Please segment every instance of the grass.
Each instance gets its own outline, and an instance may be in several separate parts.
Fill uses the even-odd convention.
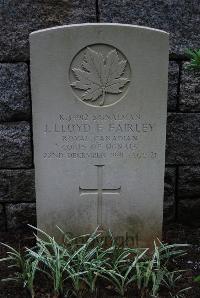
[[[54,238],[39,229],[32,227],[35,230],[40,233],[41,237],[36,236],[36,244],[33,248],[20,252],[11,247],[6,244],[2,244],[8,249],[7,253],[7,257],[0,260],[9,262],[9,266],[13,267],[15,271],[13,276],[5,278],[2,282],[9,281],[17,281],[27,288],[32,298],[35,298],[35,285],[38,275],[44,275],[53,291],[55,297],[88,297],[88,294],[97,297],[98,289],[101,287],[111,290],[121,297],[128,297],[129,292],[134,293],[134,297],[158,297],[162,291],[168,292],[168,297],[175,297],[179,298],[184,297],[189,288],[180,288],[180,282],[182,278],[182,271],[178,270],[175,271],[171,269],[171,262],[185,254],[186,245],[177,244],[171,245],[165,244],[158,240],[154,240],[154,247],[151,251],[147,248],[138,248],[120,247],[116,242],[111,232],[109,232],[110,244],[108,247],[102,235],[97,229],[90,235],[83,235],[73,238],[66,234],[60,229],[60,233],[64,234],[64,239],[63,243],[56,242]]]

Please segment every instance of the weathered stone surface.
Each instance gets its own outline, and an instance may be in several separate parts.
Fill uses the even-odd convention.
[[[170,33],[171,52],[176,53],[184,53],[185,49],[190,48],[198,48],[199,44],[200,32],[198,27],[200,10],[199,0],[193,0],[189,1],[185,0],[180,1],[176,0],[175,1],[167,0],[134,0],[136,1],[128,0],[123,1],[119,0],[100,0],[100,22],[116,22],[140,25],[164,30]]]
[[[200,111],[200,72],[192,70],[186,69],[186,62],[183,67],[182,72],[180,88],[180,110],[183,111],[192,111],[196,112]]]
[[[34,171],[35,170],[32,169],[28,170],[0,170],[0,201],[6,202],[13,201],[18,202],[35,201],[34,179]]]
[[[169,64],[169,70],[168,87],[168,111],[175,111],[176,109],[177,104],[178,88],[179,70],[179,64],[174,61],[170,61]]]
[[[23,63],[4,63],[0,65],[0,122],[3,121],[29,120],[30,116],[30,104],[29,91],[28,72],[28,68],[27,64]]]
[[[200,166],[184,166],[179,168],[179,172],[178,189],[178,197],[182,199],[185,198],[186,200],[189,198],[200,198]]]
[[[168,36],[165,32],[134,26],[114,24],[85,24],[36,32],[31,35],[31,58],[34,152],[34,160],[36,172],[37,216],[38,227],[59,238],[55,225],[62,226],[64,230],[78,234],[91,232],[98,226],[106,230],[110,229],[116,237],[124,237],[129,234],[129,245],[149,246],[155,237],[161,237],[163,208],[164,168],[167,94],[168,56]],[[66,84],[66,69],[69,74],[69,80]],[[144,58],[141,49],[148,53]],[[48,56],[45,50],[49,49]],[[70,44],[65,43],[70,40]]]
[[[200,211],[200,198],[189,198],[186,200],[180,200],[178,204],[178,221],[187,225],[198,226],[199,226],[200,222],[200,215],[199,217]]]
[[[32,154],[31,143],[30,126],[28,122],[23,121],[21,122],[12,122],[8,123],[0,124],[0,168],[28,168],[32,167]]]
[[[27,229],[27,224],[37,225],[36,224],[36,212],[35,203],[21,203],[19,204],[6,204],[6,208],[7,226],[8,230]]]
[[[73,23],[96,22],[95,7],[95,0],[72,0],[68,1],[64,0],[63,1],[59,0],[23,0],[19,2],[18,0],[13,0],[11,1],[0,1],[0,8],[1,14],[0,23],[1,27],[0,38],[0,60],[8,61],[13,60],[23,61],[29,59],[28,38],[29,33],[39,29]]]
[[[200,113],[169,113],[168,117],[167,130],[167,134],[166,157],[166,164],[184,164],[186,165],[191,164],[195,164],[200,162],[200,153],[199,155],[200,149]]]
[[[175,207],[176,209],[175,202],[175,184],[176,174],[176,170],[175,168],[167,167],[165,171],[165,179],[164,198],[164,212],[163,221],[166,222],[170,222],[174,220],[175,218]]]
[[[0,232],[6,231],[5,230],[5,218],[4,209],[2,204],[0,204]]]

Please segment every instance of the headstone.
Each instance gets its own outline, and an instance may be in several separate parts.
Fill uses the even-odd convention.
[[[98,226],[100,230],[111,230],[116,238],[131,246],[148,246],[155,237],[161,237],[162,224],[165,152],[168,51],[168,34],[162,31],[138,26],[111,24],[84,24],[52,28],[31,33],[31,78],[32,88],[34,156],[36,182],[37,216],[38,227],[56,236],[58,232],[56,226],[76,235],[91,232]]]

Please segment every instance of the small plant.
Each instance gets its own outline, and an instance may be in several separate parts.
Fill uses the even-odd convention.
[[[13,277],[6,278],[1,281],[5,282],[10,281],[15,281],[23,284],[23,286],[27,288],[32,298],[36,297],[35,296],[34,291],[34,281],[37,269],[38,269],[38,259],[34,259],[30,257],[26,254],[23,257],[22,253],[16,250],[12,247],[6,244],[2,243],[0,243],[8,249],[7,254],[8,256],[4,258],[0,259],[0,262],[4,261],[8,261],[12,264],[7,267],[11,268],[15,268],[17,270],[16,271]]]
[[[146,293],[149,293],[153,297],[157,297],[160,289],[164,284],[165,277],[173,275],[173,273],[168,270],[169,263],[171,259],[182,256],[186,252],[182,248],[187,245],[176,244],[170,245],[164,244],[159,240],[156,241],[158,242],[154,241],[154,249],[150,255],[146,255],[144,259],[136,265],[137,278],[136,279],[138,288],[141,293],[141,297],[145,297]]]
[[[200,275],[199,275],[195,277],[194,280],[196,282],[200,283]]]
[[[122,253],[122,255],[118,258],[118,262],[115,262],[115,265],[113,269],[106,269],[102,271],[102,277],[105,278],[115,286],[115,289],[117,293],[123,297],[125,297],[128,287],[132,283],[136,280],[135,270],[136,266],[139,261],[144,255],[148,249],[145,249],[143,252],[134,257],[133,261],[130,261],[128,265],[124,267],[122,271],[121,268],[120,263],[125,261],[127,263],[126,257],[127,258],[131,254],[131,250],[127,253],[128,252]]]
[[[183,277],[181,273],[185,271],[181,270],[178,270],[176,271],[170,272],[166,272],[166,273],[163,280],[163,284],[169,289],[169,293],[170,297],[175,298],[184,298],[187,291],[191,289],[191,287],[189,287],[181,289],[177,289],[177,284],[182,278]]]
[[[200,49],[196,50],[192,50],[188,49],[186,53],[189,58],[190,58],[190,62],[187,67],[189,69],[200,70]]]
[[[103,282],[104,288],[111,289],[122,297],[127,297],[129,291],[136,292],[140,298],[151,297],[158,297],[163,290],[168,292],[168,297],[182,298],[189,289],[189,288],[180,289],[179,283],[182,278],[182,271],[170,271],[170,262],[185,253],[183,249],[186,245],[176,244],[172,245],[164,244],[158,240],[154,241],[154,245],[153,249],[121,247],[117,244],[111,232],[105,238],[103,234],[96,229],[91,235],[82,235],[78,237],[73,237],[66,234],[59,228],[60,232],[64,235],[64,242],[60,243],[43,231],[33,227],[41,237],[36,236],[36,244],[32,249],[26,248],[24,253],[20,253],[10,246],[3,244],[8,250],[8,256],[0,261],[11,261],[10,267],[16,267],[16,273],[12,278],[3,279],[9,281],[16,280],[22,282],[24,287],[28,289],[32,298],[34,298],[34,284],[35,278],[40,271],[41,278],[43,274],[48,280],[49,284],[53,289],[54,297],[88,297],[89,293],[95,295]],[[106,240],[109,236],[109,242]]]
[[[80,281],[81,283],[80,275],[83,275],[81,271],[76,272],[74,267],[71,266],[71,263],[79,252],[80,251],[68,251],[68,249],[63,246],[55,241],[55,239],[43,231],[30,226],[36,230],[42,235],[42,239],[36,236],[37,243],[36,241],[36,246],[32,249],[26,249],[31,257],[38,261],[39,266],[38,270],[44,274],[48,279],[53,281],[53,286],[54,296],[58,297],[64,295],[64,284],[69,278],[73,285],[75,293],[79,292],[80,288]]]

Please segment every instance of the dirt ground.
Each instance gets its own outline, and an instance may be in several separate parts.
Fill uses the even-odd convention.
[[[196,228],[188,227],[178,224],[174,224],[163,227],[163,240],[168,243],[185,243],[192,244],[188,250],[188,254],[180,259],[177,265],[179,269],[185,269],[184,277],[182,286],[183,288],[191,286],[192,288],[185,297],[200,298],[200,286],[196,283],[193,282],[194,277],[200,273],[200,228]],[[34,239],[31,235],[31,233],[25,232],[18,232],[13,234],[9,233],[0,233],[0,241],[8,244],[16,248],[27,246],[31,248],[34,244]],[[3,282],[0,282],[0,298],[29,298],[29,294],[20,286],[11,282],[7,283]],[[49,298],[54,296],[49,294],[49,290],[47,289],[44,281],[39,280],[37,283],[36,294],[36,298]],[[2,278],[6,278],[12,273],[11,269],[7,268],[5,262],[0,263],[0,281]],[[100,289],[99,298],[108,297],[117,297],[115,295],[104,293],[104,289]],[[6,249],[2,246],[0,246],[0,258],[5,257]],[[133,298],[132,294],[130,297]]]

